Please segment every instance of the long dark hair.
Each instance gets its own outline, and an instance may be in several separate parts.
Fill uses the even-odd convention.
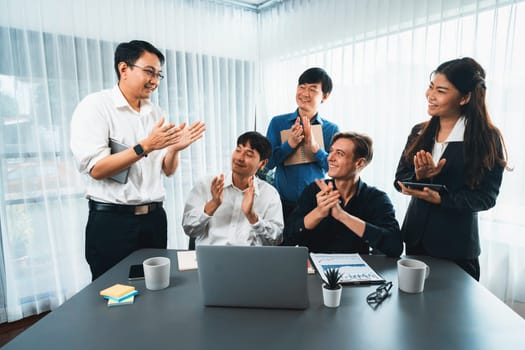
[[[463,149],[465,160],[465,182],[469,187],[474,188],[479,186],[486,172],[490,170],[497,164],[505,168],[507,164],[507,153],[502,134],[492,122],[488,113],[485,102],[486,90],[484,69],[473,59],[469,57],[456,59],[442,63],[431,75],[438,73],[445,75],[448,81],[453,84],[464,97],[470,93],[469,102],[462,106],[461,112],[465,117],[464,145]],[[430,120],[424,123],[420,133],[409,146],[405,154],[405,160],[409,163],[413,162],[414,155],[421,149],[431,152],[434,143],[434,139],[439,129],[439,116],[433,116]]]

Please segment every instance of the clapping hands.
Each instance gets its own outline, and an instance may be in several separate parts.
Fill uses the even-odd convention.
[[[258,221],[258,217],[253,210],[253,206],[254,202],[255,194],[254,180],[251,176],[248,181],[248,187],[244,191],[244,195],[241,207],[243,212],[248,220],[252,225]]]
[[[173,123],[164,124],[166,118],[162,118],[155,126],[150,133],[148,137],[144,142],[143,146],[148,153],[155,150],[159,150],[168,147],[172,151],[179,151],[186,148],[192,143],[201,138],[206,128],[204,123],[200,121],[196,122],[190,126],[187,127],[185,122],[177,126]]]
[[[414,157],[414,169],[417,180],[427,179],[435,176],[440,173],[446,162],[446,159],[441,159],[436,166],[433,159],[431,153],[423,150],[419,150]]]
[[[309,117],[297,117],[294,124],[291,129],[291,133],[288,142],[291,148],[295,149],[304,141],[305,145],[311,149],[312,153],[316,153],[320,147],[312,131],[312,126]]]
[[[300,121],[300,117],[297,117],[291,129],[290,138],[289,136],[288,142],[291,148],[296,149],[301,142],[302,142],[304,138],[304,134],[303,127]]]
[[[339,201],[340,195],[338,191],[333,189],[333,185],[331,181],[327,184],[324,180],[315,179],[315,183],[321,190],[316,195],[317,207],[321,216],[326,217],[331,214],[334,209],[338,207],[342,210],[340,206]]]
[[[174,143],[170,146],[170,150],[177,151],[182,150],[186,148],[194,142],[202,137],[206,128],[204,122],[198,121],[187,127],[185,122],[181,124],[175,128],[174,137]]]

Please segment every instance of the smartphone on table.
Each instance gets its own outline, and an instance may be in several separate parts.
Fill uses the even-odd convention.
[[[144,273],[143,266],[142,264],[139,264],[135,265],[131,265],[130,268],[128,278],[128,280],[139,280],[144,279]]]

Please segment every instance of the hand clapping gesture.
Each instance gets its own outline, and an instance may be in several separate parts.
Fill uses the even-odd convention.
[[[295,122],[291,129],[291,133],[288,142],[291,148],[296,149],[303,140],[305,136],[304,135],[303,127],[300,122],[300,117],[297,117]]]
[[[322,218],[324,218],[331,214],[333,209],[337,206],[339,206],[339,199],[340,195],[338,191],[333,189],[333,185],[330,181],[328,184],[323,180],[315,179],[315,183],[321,190],[316,194],[317,208]]]
[[[421,150],[414,155],[414,170],[417,180],[427,179],[435,176],[440,173],[446,163],[446,159],[441,159],[436,166],[431,154],[431,153]],[[441,204],[441,196],[438,192],[426,187],[420,190],[409,188],[398,181],[398,182],[403,194],[409,195],[426,201],[435,204]]]
[[[210,188],[212,196],[212,200],[219,206],[221,205],[223,200],[224,184],[224,174],[220,174],[219,176],[215,177],[212,181],[211,188]]]
[[[436,166],[432,157],[431,153],[427,152],[423,150],[419,150],[414,157],[414,169],[417,180],[427,179],[435,176],[440,173],[442,169],[446,162],[446,159],[441,159]]]
[[[165,118],[162,118],[153,128],[148,137],[144,140],[144,144],[143,146],[148,153],[155,150],[159,150],[164,148],[174,143],[176,136],[176,127],[174,123],[169,123],[164,125],[165,121]]]
[[[308,148],[309,147],[312,152],[312,153],[316,153],[319,149],[320,147],[312,131],[312,127],[310,121],[311,120],[306,117],[302,117],[303,124],[304,136],[305,144]]]
[[[244,191],[244,195],[241,207],[242,210],[249,222],[253,225],[258,221],[258,217],[253,210],[254,198],[255,194],[255,190],[253,177],[251,177],[248,183],[248,187]]]
[[[173,144],[171,145],[169,150],[174,151],[178,151],[182,150],[186,148],[191,144],[202,137],[204,132],[206,129],[204,122],[198,121],[187,127],[185,122],[176,127],[174,133]]]
[[[211,200],[207,202],[204,208],[204,212],[208,215],[212,216],[218,208],[219,208],[223,201],[224,191],[224,174],[221,174],[213,179],[210,187],[210,191],[212,196]]]
[[[183,123],[177,126],[173,123],[164,124],[166,118],[162,118],[154,127],[147,138],[144,142],[143,146],[148,153],[155,150],[159,150],[170,146],[170,151],[178,151],[187,147],[192,143],[201,138],[206,128],[204,123],[199,121],[194,123],[190,127],[186,127],[186,123]]]

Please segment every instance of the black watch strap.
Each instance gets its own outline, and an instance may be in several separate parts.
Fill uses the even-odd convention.
[[[138,156],[142,156],[147,157],[147,154],[145,154],[144,150],[140,144],[138,144],[133,147],[133,148],[135,152],[137,155]]]

